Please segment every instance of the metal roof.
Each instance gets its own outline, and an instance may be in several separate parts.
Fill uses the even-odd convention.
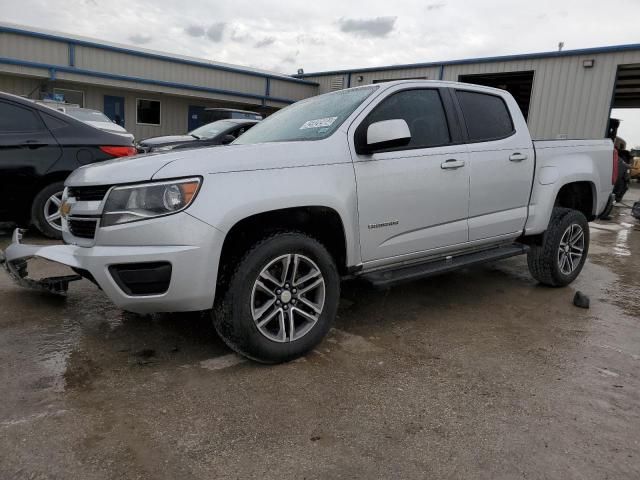
[[[10,33],[49,40],[62,42],[137,56],[214,69],[290,82],[317,85],[315,82],[311,82],[296,78],[289,75],[248,67],[212,61],[200,58],[167,53],[99,40],[81,36],[67,34],[49,30],[18,25],[4,22],[0,22],[0,33]]]
[[[319,76],[385,71],[403,69],[436,67],[469,64],[513,61],[552,58],[609,53],[615,53],[636,50],[640,51],[640,44],[627,44],[619,45],[557,51],[484,57],[434,62],[429,62],[391,65],[387,66],[346,69],[299,74],[293,75],[293,77],[300,78]]]

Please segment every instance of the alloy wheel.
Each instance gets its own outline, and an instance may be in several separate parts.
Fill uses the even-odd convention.
[[[558,251],[557,261],[560,271],[565,275],[569,275],[577,269],[581,262],[584,250],[585,242],[584,230],[579,224],[571,224],[562,235]]]
[[[63,192],[57,192],[47,199],[45,203],[43,208],[44,212],[44,217],[48,225],[52,228],[58,231],[62,231],[62,218],[60,208],[62,201]]]
[[[310,331],[317,322],[323,310],[325,301],[325,282],[321,271],[314,261],[302,254],[284,254],[271,261],[261,271],[254,283],[251,298],[251,313],[256,326],[262,335],[275,342],[290,342],[300,339]]]

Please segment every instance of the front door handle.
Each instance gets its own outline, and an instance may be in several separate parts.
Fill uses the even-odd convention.
[[[510,155],[509,160],[513,162],[520,162],[525,160],[528,158],[526,154],[516,153],[514,153]]]
[[[441,168],[444,169],[457,169],[462,167],[466,164],[462,160],[450,159],[441,164]]]
[[[40,142],[36,140],[27,140],[23,145],[30,149],[35,149],[47,146],[47,144],[45,143]]]

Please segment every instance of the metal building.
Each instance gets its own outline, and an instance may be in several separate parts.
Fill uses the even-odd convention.
[[[321,72],[291,76],[184,56],[172,55],[64,34],[0,23],[0,90],[37,99],[47,95],[62,96],[67,101],[103,111],[126,128],[138,138],[187,132],[204,107],[230,107],[269,112],[301,99],[333,90],[391,80],[412,78],[463,81],[504,88],[513,94],[526,117],[533,137],[537,139],[572,138],[596,138],[606,136],[611,108],[640,108],[640,44],[498,57]]]
[[[169,134],[184,133],[190,129],[190,121],[206,107],[229,107],[269,112],[317,93],[317,83],[281,74],[194,58],[172,55],[69,35],[0,23],[0,90],[37,99],[52,95],[83,106],[103,111],[139,138]]]
[[[355,86],[401,79],[432,79],[467,82],[502,88],[513,94],[527,119],[532,135],[535,139],[579,138],[597,138],[606,136],[611,108],[640,108],[640,44],[575,50],[452,61],[333,71],[305,74],[295,76],[319,83],[319,93]]]

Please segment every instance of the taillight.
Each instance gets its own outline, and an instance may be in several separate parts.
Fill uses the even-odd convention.
[[[612,179],[612,185],[615,185],[618,179],[619,167],[619,156],[618,152],[616,148],[614,148],[613,153],[613,158]]]
[[[132,146],[99,146],[100,150],[114,157],[122,157],[135,155],[137,152],[136,148]]]

